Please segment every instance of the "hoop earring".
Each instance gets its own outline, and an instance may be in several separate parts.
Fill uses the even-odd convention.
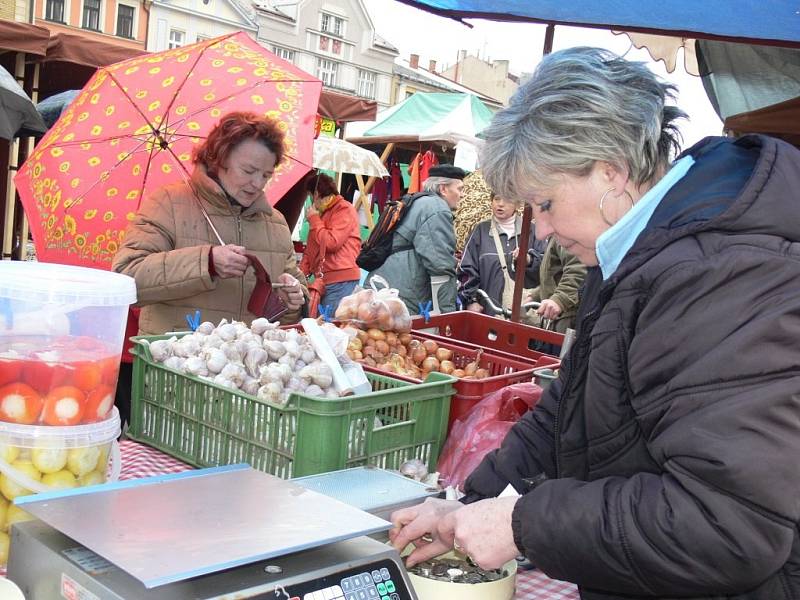
[[[599,203],[599,209],[601,216],[606,224],[610,227],[614,225],[606,216],[604,213],[604,202],[608,194],[615,190],[615,188],[610,188],[604,192],[601,197]]]
[[[610,226],[616,225],[609,220],[604,213],[604,202],[606,198],[609,193],[615,190],[615,188],[610,188],[603,193],[599,202],[599,209],[601,216],[606,224]],[[635,204],[635,203],[631,195],[627,190],[623,190],[628,197],[631,204],[631,209]]]

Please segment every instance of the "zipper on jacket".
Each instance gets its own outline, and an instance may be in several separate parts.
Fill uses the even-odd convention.
[[[245,278],[243,275],[240,281],[240,300],[238,312],[238,320],[243,320],[244,307],[244,294]],[[237,245],[242,246],[242,229],[241,212],[235,214],[237,229]]]
[[[564,404],[563,399],[570,387],[575,376],[575,368],[570,368],[569,374],[562,387],[561,394],[558,401],[558,405],[554,419],[554,446],[556,477],[561,477],[560,454],[560,423]],[[601,307],[597,307],[587,313],[580,324],[580,329],[582,333],[593,325],[599,312]],[[585,333],[580,340],[576,340],[567,356],[567,360],[572,362],[578,352],[578,348],[581,348],[590,342]],[[588,354],[583,358],[588,358]]]

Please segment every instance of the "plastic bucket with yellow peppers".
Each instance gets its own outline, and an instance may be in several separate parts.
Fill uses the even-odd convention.
[[[28,516],[12,503],[17,496],[101,483],[118,476],[120,460],[110,461],[121,428],[114,401],[128,308],[136,299],[135,281],[127,276],[88,268],[30,262],[0,261],[0,531],[0,564],[6,563],[9,525]]]

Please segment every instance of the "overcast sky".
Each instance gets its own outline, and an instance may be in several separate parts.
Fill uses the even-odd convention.
[[[489,60],[508,59],[512,73],[519,74],[532,71],[541,59],[545,25],[501,23],[483,20],[468,20],[474,27],[470,28],[453,20],[440,17],[391,0],[364,0],[378,33],[399,49],[401,58],[408,58],[411,53],[420,54],[420,66],[427,66],[430,60],[436,60],[439,69],[455,64],[460,49]],[[690,116],[690,121],[681,125],[685,148],[707,135],[720,135],[722,125],[708,100],[699,77],[688,75],[683,68],[681,56],[676,71],[668,75],[662,63],[652,61],[647,51],[632,48],[627,36],[614,34],[605,30],[556,26],[555,31],[554,50],[580,45],[597,46],[610,49],[629,58],[647,62],[656,73],[679,86],[678,104]]]

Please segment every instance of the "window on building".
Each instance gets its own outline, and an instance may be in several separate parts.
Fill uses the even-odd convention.
[[[357,94],[360,96],[371,99],[375,98],[376,77],[376,73],[369,71],[359,69],[358,74],[358,83]]]
[[[84,0],[82,27],[89,30],[100,31],[100,10],[101,0]]]
[[[321,13],[321,30],[328,33],[341,37],[344,35],[344,19],[327,13]]]
[[[336,83],[338,68],[338,63],[331,60],[318,58],[316,76],[322,81],[324,85],[335,87]]]
[[[273,45],[270,50],[277,56],[289,62],[294,62],[295,52],[292,50],[288,49]]]
[[[65,0],[46,0],[46,9],[45,18],[50,21],[64,23],[65,4]]]
[[[182,30],[171,29],[169,35],[168,49],[172,49],[177,48],[183,46],[185,43],[185,32],[181,31]]]
[[[119,3],[118,8],[116,35],[125,38],[134,38],[133,31],[135,9],[136,8]]]

